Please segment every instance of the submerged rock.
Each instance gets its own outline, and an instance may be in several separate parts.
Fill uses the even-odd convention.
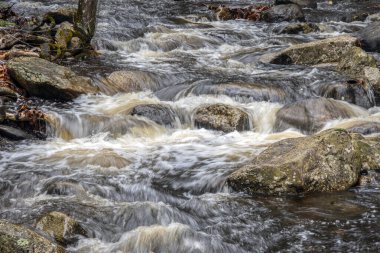
[[[151,120],[160,125],[169,126],[173,127],[175,125],[176,119],[176,115],[172,108],[166,105],[158,104],[146,104],[142,105],[138,105],[134,107],[131,111],[131,115],[143,116]]]
[[[16,225],[4,220],[0,220],[0,253],[23,253],[27,252],[40,253],[66,253],[65,249],[51,242],[44,237],[29,229],[20,225]]]
[[[352,138],[349,133],[343,130],[334,129],[322,132],[314,136],[289,139],[284,140],[271,145],[248,164],[231,174],[228,178],[227,182],[234,190],[246,192],[252,194],[258,193],[267,195],[288,194],[343,191],[357,184],[362,163],[361,158],[358,153],[363,150],[357,150]]]
[[[281,5],[277,5],[267,10],[262,13],[262,20],[268,22],[273,22],[292,21],[304,21],[305,17],[303,12],[299,5],[295,4],[283,4]]]
[[[359,116],[362,111],[358,108],[354,109],[344,102],[323,98],[316,98],[312,99],[309,99],[296,102],[285,106],[276,113],[275,131],[283,131],[290,128],[295,128],[307,133],[312,133],[322,129],[325,124],[330,120],[354,117]]]
[[[279,27],[275,29],[274,30],[275,33],[282,34],[297,34],[302,33],[306,34],[308,33],[320,31],[320,29],[318,25],[311,23],[293,23],[289,24],[284,27]]]
[[[38,220],[36,224],[36,228],[46,233],[50,236],[54,238],[58,243],[65,246],[76,241],[79,234],[80,236],[86,236],[86,232],[80,225],[77,221],[71,218],[64,213],[56,212],[50,212]]]
[[[110,74],[106,79],[106,85],[105,89],[110,93],[125,92],[135,92],[147,90],[157,90],[158,88],[156,81],[151,73],[140,71],[136,71],[132,70],[128,71],[121,70],[123,71],[116,71]]]
[[[376,52],[380,52],[380,21],[369,24],[366,28],[365,28],[360,31],[359,31],[357,35],[360,40],[363,47],[366,51]]]
[[[373,93],[373,86],[366,83],[355,80],[350,80],[345,82],[330,84],[326,84],[318,87],[317,92],[320,96],[328,98],[332,98],[338,100],[340,100],[366,108],[372,108],[375,104]]]
[[[294,45],[278,53],[268,55],[264,55],[261,60],[265,63],[280,64],[286,65],[290,64],[309,65],[315,65],[319,64],[328,63],[339,62],[343,56],[347,54],[352,47],[358,45],[358,41],[356,38],[349,36],[345,35],[301,44]]]
[[[69,68],[55,64],[43,59],[34,57],[20,57],[10,60],[7,65],[10,75],[21,87],[25,89],[30,96],[35,96],[49,99],[68,100],[73,99],[82,94],[93,93],[99,92],[97,88],[91,85],[91,81],[89,78],[78,76],[72,71]]]
[[[229,132],[250,130],[250,122],[249,117],[247,113],[237,108],[228,105],[220,104],[215,104],[207,106],[196,109],[194,120],[197,127],[216,130],[222,131],[227,133]]]

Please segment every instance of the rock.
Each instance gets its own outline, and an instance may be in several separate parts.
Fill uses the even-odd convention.
[[[78,239],[78,235],[86,236],[86,232],[80,225],[77,221],[71,218],[64,213],[56,212],[50,212],[39,219],[36,224],[36,228],[44,232],[55,239],[58,243],[64,246],[74,242]]]
[[[323,85],[319,87],[317,92],[319,96],[336,99],[336,100],[340,100],[366,108],[370,108],[375,106],[375,101],[372,94],[373,92],[372,86],[367,84],[366,82],[362,82],[355,80],[348,80],[350,81],[340,83],[328,84]]]
[[[74,37],[75,31],[73,24],[72,24],[68,22],[63,22],[58,29],[55,35],[55,41],[57,46],[62,49],[66,49],[68,48],[68,44],[70,43],[72,38]]]
[[[172,108],[168,106],[160,104],[145,104],[143,105],[138,105],[134,107],[131,111],[131,115],[133,115],[145,117],[151,120],[160,125],[169,126],[173,127],[175,125],[176,119],[176,115]]]
[[[283,27],[279,27],[275,29],[274,30],[275,33],[282,34],[297,34],[302,33],[306,34],[308,33],[320,31],[319,26],[315,24],[311,23],[291,23]]]
[[[312,99],[309,99],[296,102],[285,106],[276,113],[275,131],[283,131],[290,128],[295,128],[307,133],[312,133],[321,129],[328,121],[336,119],[356,117],[365,112],[357,108],[353,108],[346,103],[332,99],[320,98],[316,98]]]
[[[355,149],[355,143],[349,133],[343,130],[335,129],[322,132],[314,136],[288,139],[281,141],[271,145],[248,164],[237,170],[229,176],[227,182],[234,190],[246,192],[252,194],[278,195],[279,194],[295,194],[302,193],[343,191],[357,184],[362,163],[361,157],[358,154],[359,150]]]
[[[106,79],[107,85],[106,89],[112,93],[123,92],[134,92],[148,90],[157,90],[158,86],[152,74],[147,72],[131,70],[132,71],[116,71],[110,74]]]
[[[364,79],[367,83],[371,85],[374,91],[375,98],[376,97],[380,97],[380,70],[376,67],[364,67],[363,72]]]
[[[376,14],[369,15],[366,19],[367,22],[375,22],[380,21],[380,13],[376,13]]]
[[[77,8],[68,6],[63,6],[65,7],[60,7],[55,10],[49,12],[45,14],[45,20],[47,20],[51,18],[55,21],[56,24],[62,24],[60,23],[67,22],[74,23],[74,18],[77,12]]]
[[[30,57],[18,57],[7,62],[7,67],[10,75],[21,87],[25,89],[30,96],[35,96],[48,99],[67,100],[73,99],[82,94],[93,93],[98,92],[98,89],[92,86],[89,78],[78,76],[72,71],[69,68],[61,66],[40,58]]]
[[[315,0],[275,0],[275,5],[288,4],[296,4],[302,7],[315,8],[317,8],[317,1]]]
[[[376,60],[373,56],[366,53],[365,51],[358,47],[353,47],[348,50],[346,54],[342,55],[342,56],[336,70],[345,74],[349,75],[354,78],[356,77],[360,77],[364,76],[364,67],[369,67],[376,68],[377,64]]]
[[[299,5],[293,4],[286,4],[282,5],[276,5],[269,9],[263,12],[262,13],[262,20],[268,22],[272,22],[293,21],[304,21],[305,17],[303,12]]]
[[[10,88],[5,86],[0,86],[0,97],[4,96],[12,99],[16,99],[18,95],[19,94]]]
[[[202,128],[210,129],[215,130],[226,132],[226,133],[236,131],[244,131],[250,129],[250,121],[249,117],[247,113],[237,108],[228,105],[220,104],[214,104],[208,106],[202,107],[196,110],[194,118],[196,126]]]
[[[16,32],[11,32],[11,33],[5,30],[0,30],[0,50],[6,50],[11,48],[15,45],[22,39],[22,35],[20,33]]]
[[[260,60],[265,63],[288,65],[286,64],[314,65],[325,63],[339,62],[343,55],[347,54],[352,47],[357,45],[358,41],[356,38],[346,35],[301,44],[294,45],[278,53],[264,55]]]
[[[380,52],[380,22],[378,21],[379,22],[374,22],[370,24],[365,28],[361,30],[357,33],[358,38],[359,38],[363,48],[367,51],[374,52]]]
[[[8,126],[2,125],[0,125],[0,136],[2,136],[11,140],[23,140],[32,138],[30,135],[23,131],[19,129]]]
[[[345,129],[350,133],[356,133],[364,135],[368,135],[376,133],[380,133],[380,122],[372,121],[354,121],[352,122],[346,122],[338,125],[337,127]]]
[[[0,19],[4,19],[8,18],[11,14],[11,9],[13,5],[13,4],[2,1],[1,3],[0,1]]]
[[[65,249],[51,242],[42,236],[31,230],[25,227],[18,225],[12,224],[4,220],[0,220],[0,253],[23,253],[27,252],[40,253],[66,253]]]

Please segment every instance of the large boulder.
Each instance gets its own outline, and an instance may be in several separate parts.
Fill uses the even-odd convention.
[[[349,133],[344,130],[335,129],[322,132],[314,136],[289,139],[284,140],[271,145],[248,164],[237,170],[229,176],[227,182],[234,190],[246,192],[252,194],[264,194],[268,195],[308,193],[315,192],[326,192],[343,191],[357,184],[362,166],[362,158],[359,154],[362,150],[358,147]]]
[[[208,106],[202,107],[197,109],[194,116],[195,124],[197,127],[216,130],[222,131],[227,133],[229,132],[250,130],[250,120],[248,114],[240,109],[228,105],[220,104],[214,104]]]
[[[18,225],[16,225],[4,220],[0,220],[0,253],[24,253],[28,252],[39,253],[66,253],[65,249],[49,241],[49,240],[33,231],[25,227]]]
[[[86,232],[78,222],[70,217],[63,213],[57,212],[50,212],[39,219],[36,224],[36,228],[44,232],[56,240],[60,244],[64,246],[74,242],[78,239],[78,235],[81,236],[86,236]]]
[[[173,127],[175,125],[176,121],[176,115],[172,108],[168,106],[160,104],[141,104],[143,105],[138,105],[133,108],[132,109],[130,113],[133,115],[145,117],[151,120],[160,125]]]
[[[296,4],[284,4],[282,5],[276,5],[269,9],[263,12],[262,13],[262,20],[266,21],[267,22],[272,22],[293,21],[304,21],[305,17],[303,12],[300,6]]]
[[[89,78],[78,76],[72,71],[69,68],[55,64],[41,58],[29,57],[19,57],[11,60],[6,64],[10,75],[21,87],[25,89],[30,96],[35,96],[48,99],[67,100],[73,99],[82,94],[93,93],[98,92],[98,89],[91,85],[91,81]]]
[[[380,52],[380,22],[378,21],[379,22],[374,22],[370,24],[365,28],[358,32],[358,37],[360,40],[363,47],[366,51],[376,52]]]
[[[365,113],[365,111],[359,108],[355,108],[344,102],[331,99],[321,98],[314,98],[295,102],[285,106],[278,111],[276,115],[275,130],[278,131],[283,131],[290,128],[295,128],[307,133],[312,133],[322,129],[325,124],[329,121],[336,119],[355,117]]]
[[[346,35],[340,36],[306,43],[294,45],[280,52],[268,55],[264,55],[261,60],[265,63],[277,64],[281,64],[285,65],[289,64],[310,65],[315,65],[325,63],[336,63],[340,61],[343,55],[347,54],[352,47],[358,45],[358,41],[356,38]]]

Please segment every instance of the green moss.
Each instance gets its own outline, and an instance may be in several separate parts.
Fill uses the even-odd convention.
[[[15,23],[0,19],[0,27],[10,27],[15,26]]]

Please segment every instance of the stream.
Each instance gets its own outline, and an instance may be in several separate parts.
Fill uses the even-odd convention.
[[[328,68],[263,64],[259,60],[263,54],[274,52],[294,44],[355,32],[365,26],[365,22],[342,23],[341,18],[367,6],[353,1],[339,1],[334,6],[320,0],[317,10],[306,9],[306,16],[321,23],[326,27],[325,31],[307,34],[278,34],[273,32],[281,23],[272,24],[242,20],[216,21],[204,5],[215,1],[190,0],[186,1],[103,0],[100,5],[98,24],[94,44],[101,54],[97,59],[81,62],[63,62],[77,72],[91,77],[104,92],[99,95],[84,95],[69,103],[45,102],[40,105],[53,119],[46,140],[30,140],[19,142],[0,151],[0,218],[31,226],[36,218],[49,211],[61,211],[76,219],[88,232],[89,238],[83,238],[69,248],[69,252],[79,253],[134,252],[318,252],[378,252],[380,248],[380,189],[377,182],[363,187],[355,187],[346,192],[292,197],[251,196],[233,191],[226,184],[227,177],[272,143],[287,138],[305,136],[295,129],[274,133],[275,113],[288,103],[318,96],[323,85],[345,81],[346,77]],[[194,112],[200,105],[225,103],[241,109],[248,113],[252,123],[249,131],[228,133],[198,128],[194,125]],[[113,94],[102,82],[105,76],[117,70],[130,70],[148,79],[149,91]],[[173,126],[164,127],[144,117],[131,116],[127,112],[139,104],[162,104],[171,106],[177,115]],[[342,101],[344,106],[355,112],[358,117],[331,121],[326,124],[325,129],[360,120],[380,121],[380,110],[376,107],[366,109]],[[75,4],[75,1],[21,1],[13,1],[17,10],[32,14],[48,10],[56,5]],[[259,96],[243,88],[246,83],[268,84],[277,96],[267,95],[265,88]],[[216,2],[234,6],[245,6],[259,1],[230,1]]]

